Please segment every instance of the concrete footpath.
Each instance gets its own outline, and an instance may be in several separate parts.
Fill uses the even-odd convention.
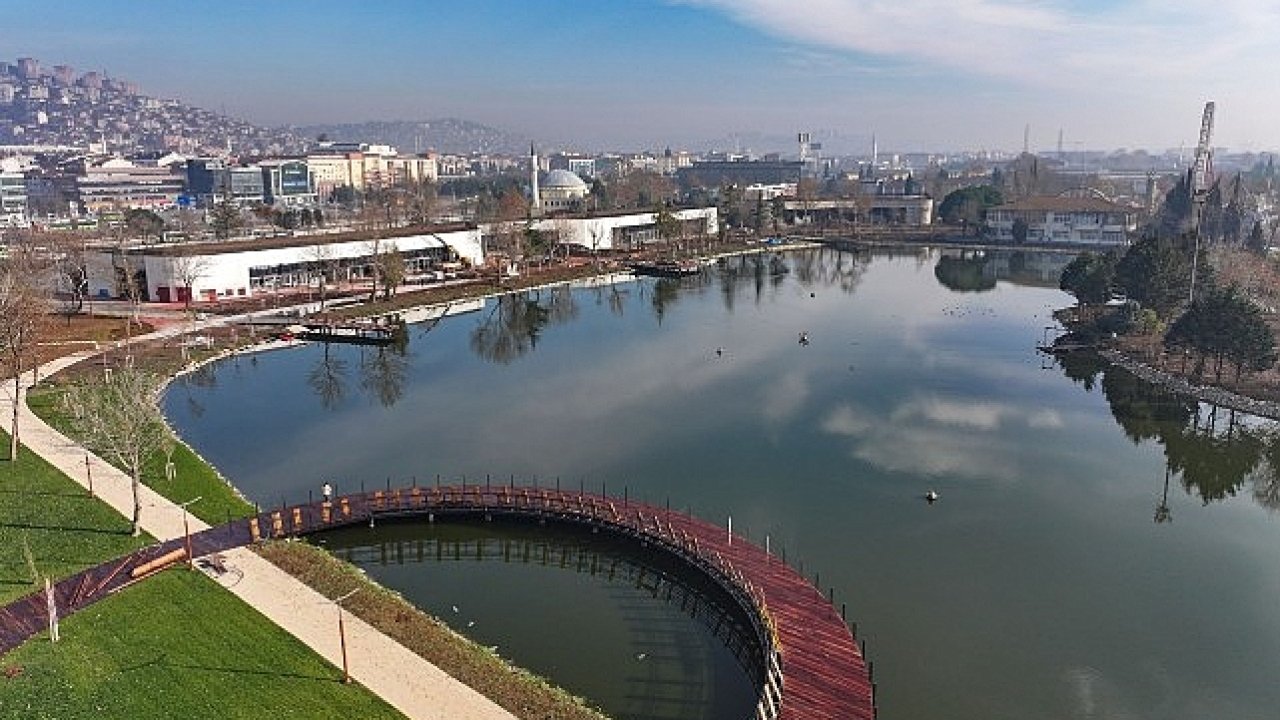
[[[410,718],[428,720],[512,720],[516,717],[363,621],[344,613],[348,663],[353,678]],[[332,602],[248,549],[242,548],[224,553],[229,571],[217,579],[220,584],[339,668],[342,662],[337,627],[337,608]],[[43,422],[25,404],[25,389],[33,380],[30,371],[23,376],[23,391],[18,400],[20,438],[26,452],[33,452],[86,488],[91,471],[95,495],[127,517],[132,517],[133,503],[130,478]],[[141,523],[145,531],[160,541],[183,537],[183,511],[173,502],[143,486]],[[80,353],[47,363],[39,369],[39,377],[45,378],[93,354],[97,351]],[[11,418],[13,385],[10,377],[0,395],[0,417]],[[191,325],[134,339],[140,341],[175,335],[192,329]],[[208,528],[208,524],[190,516],[191,532]]]

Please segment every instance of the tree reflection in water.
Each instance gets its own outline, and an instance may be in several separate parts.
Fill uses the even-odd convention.
[[[407,353],[407,342],[402,338],[392,344],[373,348],[363,347],[360,360],[361,380],[360,387],[377,399],[382,406],[391,407],[402,397],[409,364]]]
[[[1206,504],[1235,496],[1247,481],[1252,483],[1252,499],[1270,509],[1280,509],[1280,429],[1276,423],[1178,395],[1143,380],[1123,369],[1108,365],[1091,353],[1072,353],[1058,356],[1056,361],[1070,379],[1090,390],[1101,375],[1101,387],[1116,422],[1135,444],[1152,439],[1164,448],[1167,474],[1178,477],[1183,488]],[[1156,523],[1171,520],[1166,494],[1156,509]]]
[[[331,353],[330,343],[323,343],[323,353],[308,374],[307,382],[320,399],[322,409],[331,410],[338,408],[345,394],[345,387],[348,365],[346,361]]]
[[[869,254],[825,248],[792,252],[785,256],[774,253],[758,253],[722,258],[713,270],[689,277],[642,280],[633,285],[610,285],[592,290],[597,303],[607,302],[613,315],[624,316],[627,305],[634,297],[647,304],[660,325],[683,294],[706,293],[718,282],[725,308],[732,311],[735,299],[743,287],[754,287],[757,305],[767,295],[766,290],[779,288],[787,275],[794,271],[804,287],[833,286],[848,294],[855,291],[871,259]],[[545,328],[574,321],[579,315],[579,291],[567,286],[511,293],[498,297],[470,334],[470,346],[476,355],[490,362],[508,364],[535,350]]]
[[[934,270],[935,277],[939,283],[951,290],[961,292],[981,292],[995,289],[997,282],[995,276],[986,272],[988,257],[984,254],[966,254],[959,257],[944,255],[939,258]]]
[[[567,287],[560,287],[545,291],[535,290],[498,296],[489,312],[472,331],[470,338],[471,349],[480,357],[491,362],[508,364],[534,349],[545,327],[554,324],[565,323],[577,317],[579,311],[573,291]]]

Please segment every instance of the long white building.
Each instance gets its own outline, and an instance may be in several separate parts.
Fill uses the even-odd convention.
[[[375,252],[388,252],[392,246],[404,257],[409,275],[427,272],[445,262],[463,262],[477,268],[485,262],[480,232],[475,225],[456,224],[371,233],[350,233],[232,241],[140,246],[122,250],[98,250],[88,254],[90,295],[103,298],[127,297],[131,277],[136,287],[146,289],[145,299],[160,302],[205,302],[250,297],[277,289],[310,285],[324,272],[331,282],[369,277]]]
[[[575,246],[594,251],[629,250],[659,241],[654,211],[583,215],[567,215],[536,220],[535,226],[539,231],[555,234],[558,244]],[[716,207],[672,210],[672,216],[682,224],[683,237],[691,239],[704,236],[715,235],[719,232],[718,212]]]

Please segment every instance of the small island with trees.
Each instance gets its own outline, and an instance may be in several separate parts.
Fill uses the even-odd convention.
[[[1058,338],[1051,350],[1060,351],[1084,347],[1151,380],[1213,402],[1272,416],[1280,415],[1280,375],[1275,369],[1277,358],[1272,297],[1280,271],[1256,232],[1243,234],[1238,223],[1231,224],[1229,209],[1210,199],[1202,209],[1193,204],[1190,180],[1185,178],[1172,189],[1137,241],[1126,248],[1080,254],[1062,271],[1060,288],[1076,297],[1078,304],[1055,314],[1069,332]]]

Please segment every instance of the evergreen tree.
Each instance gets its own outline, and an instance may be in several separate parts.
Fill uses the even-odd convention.
[[[1064,270],[1061,276],[1059,285],[1061,289],[1074,295],[1080,304],[1101,304],[1109,300],[1115,279],[1116,258],[1112,253],[1102,254],[1087,252],[1076,257]]]
[[[1261,253],[1265,253],[1267,244],[1261,221],[1254,222],[1254,224],[1247,240],[1247,248],[1254,252]]]
[[[1192,240],[1185,236],[1171,238],[1158,235],[1149,235],[1131,246],[1116,266],[1116,283],[1128,297],[1155,311],[1163,318],[1169,318],[1174,311],[1189,295],[1191,274]],[[1208,287],[1208,264],[1202,256],[1199,269],[1202,282]]]
[[[1152,222],[1154,232],[1158,235],[1164,237],[1175,237],[1189,232],[1191,228],[1193,209],[1190,180],[1190,171],[1187,172],[1166,195]]]
[[[962,188],[949,193],[943,200],[939,207],[938,212],[943,222],[954,224],[977,225],[981,223],[987,209],[1003,203],[1003,195],[995,185],[982,185]]]
[[[1223,289],[1214,288],[1202,294],[1171,327],[1165,339],[1166,347],[1192,350],[1200,357],[1197,368],[1202,368],[1209,361],[1213,362],[1215,379],[1220,380],[1224,364],[1234,364],[1236,379],[1245,370],[1264,370],[1274,366],[1277,356],[1274,338],[1258,307],[1238,292],[1234,286]]]

